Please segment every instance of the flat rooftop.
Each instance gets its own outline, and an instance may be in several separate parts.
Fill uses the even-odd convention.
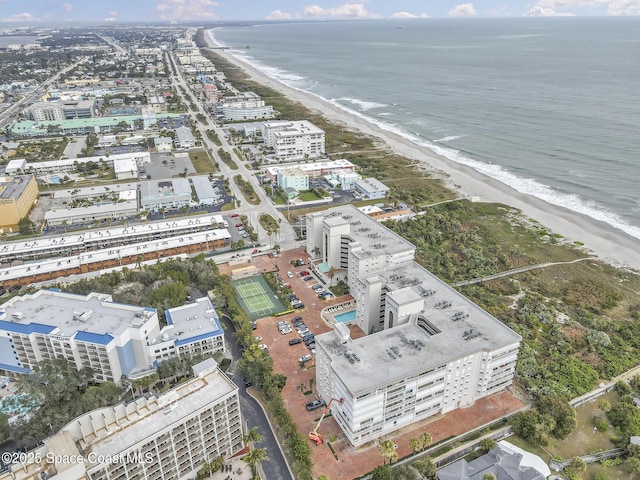
[[[67,337],[71,337],[77,332],[88,332],[100,335],[109,334],[116,335],[121,333],[134,324],[141,324],[156,310],[135,305],[129,305],[111,302],[109,295],[93,293],[86,296],[47,290],[42,290],[32,294],[15,297],[0,307],[5,314],[2,319],[15,325],[28,325],[32,323],[51,326],[58,330],[54,333]],[[5,325],[6,330],[12,325]]]
[[[175,339],[178,346],[182,343],[186,343],[196,337],[202,336],[210,337],[222,335],[224,334],[220,324],[218,315],[213,305],[208,297],[198,298],[195,302],[171,309],[165,311],[168,327],[164,328],[158,338],[154,339],[150,345],[168,340],[162,336],[166,335],[171,339]]]
[[[18,200],[25,190],[33,176],[31,175],[18,175],[20,176],[0,177],[0,199],[5,199]]]
[[[318,215],[324,215],[324,222],[330,226],[335,226],[349,224],[350,231],[349,236],[355,241],[360,243],[364,250],[362,253],[354,253],[358,256],[370,256],[383,254],[390,255],[406,252],[415,252],[415,246],[409,242],[352,205],[345,205],[327,210],[324,212],[319,212]]]
[[[378,387],[382,383],[392,383],[426,369],[445,365],[451,361],[482,350],[489,350],[519,342],[521,337],[496,319],[489,323],[477,317],[471,312],[470,317],[462,321],[451,321],[452,312],[450,308],[445,314],[444,310],[435,318],[427,314],[427,319],[441,331],[432,336],[421,327],[414,323],[403,324],[354,340],[349,339],[344,345],[341,338],[335,331],[316,336],[316,342],[323,346],[331,359],[334,371],[351,393],[355,395]],[[475,328],[481,335],[465,340],[465,332]],[[352,362],[347,355],[359,359]]]
[[[107,432],[87,448],[98,456],[114,456],[129,449],[134,446],[156,436],[162,431],[170,429],[175,425],[183,423],[185,418],[225,396],[231,394],[238,389],[226,376],[217,369],[206,374],[173,389],[159,397],[155,409],[141,419],[131,422],[121,421],[115,433],[111,434]]]

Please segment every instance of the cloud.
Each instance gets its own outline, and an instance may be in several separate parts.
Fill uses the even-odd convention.
[[[558,12],[551,8],[545,7],[539,6],[541,5],[536,5],[528,11],[522,16],[527,17],[546,17],[569,16],[574,16],[574,14],[567,12]]]
[[[34,15],[30,13],[20,13],[22,14],[17,14],[6,17],[1,20],[3,22],[38,22],[41,20]]]
[[[417,15],[407,12],[396,12],[391,15],[390,18],[398,19],[407,18],[417,18]]]
[[[299,16],[285,12],[283,12],[279,10],[275,10],[265,17],[265,19],[270,20],[290,20]]]
[[[112,10],[108,12],[108,14],[109,16],[104,19],[104,21],[109,22],[113,22],[117,20],[118,12],[113,10]]]
[[[68,12],[71,12],[73,9],[73,5],[70,3],[64,3],[63,5],[63,9]]]
[[[563,14],[557,12],[566,12],[570,10],[581,9],[588,9],[592,10],[599,9],[601,14],[601,8],[606,8],[608,14],[613,16],[624,15],[640,15],[640,0],[541,0],[529,11],[535,13],[541,11],[536,7],[540,7],[551,15],[555,12],[558,14]]]
[[[345,4],[337,7],[329,8],[324,8],[317,5],[313,5],[305,7],[304,12],[307,16],[326,18],[330,17],[339,18],[380,18],[380,14],[374,14],[370,12],[365,8],[364,3],[355,3],[353,4]]]
[[[447,15],[454,16],[472,16],[476,15],[476,11],[473,3],[466,3],[464,4],[458,5],[449,11]]]
[[[608,14],[616,16],[627,15],[640,15],[640,0],[617,0],[609,2],[608,7]]]
[[[218,18],[212,8],[220,4],[212,0],[162,0],[157,4],[156,9],[160,14],[161,19],[173,21],[192,20],[210,20]]]

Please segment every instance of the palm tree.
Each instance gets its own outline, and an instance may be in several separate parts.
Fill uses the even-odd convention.
[[[258,432],[257,427],[258,426],[254,426],[243,436],[243,440],[245,444],[254,443],[258,443],[262,442],[263,438],[263,436]]]
[[[412,438],[409,442],[409,446],[412,450],[414,453],[418,452],[423,449],[422,448],[422,442],[417,438]]]
[[[243,459],[252,469],[257,468],[263,461],[267,461],[271,459],[267,455],[265,448],[253,448]]]
[[[296,387],[301,393],[302,394],[304,395],[304,393],[306,390],[306,384],[302,383]]]
[[[321,253],[321,250],[317,246],[312,249],[312,253],[313,253],[315,257],[319,257]]]
[[[335,276],[337,272],[337,269],[333,266],[329,268],[329,269],[326,273],[327,276],[330,280],[330,285],[333,286],[333,279]]]
[[[386,464],[388,459],[390,464],[397,461],[398,457],[395,446],[393,442],[389,440],[384,440],[379,443],[379,453],[383,456],[384,464]]]
[[[420,438],[421,444],[421,450],[423,450],[430,446],[432,442],[432,437],[430,433],[426,432],[425,432],[418,438]]]

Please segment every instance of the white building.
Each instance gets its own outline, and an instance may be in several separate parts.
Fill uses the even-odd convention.
[[[83,207],[55,209],[45,211],[44,219],[48,227],[49,226],[72,225],[81,223],[98,222],[105,220],[116,221],[136,216],[138,212],[138,203],[136,198],[117,203],[105,203]]]
[[[137,177],[138,167],[137,163],[135,159],[130,157],[123,158],[113,159],[114,174],[115,172],[116,179],[120,180]]]
[[[186,126],[182,126],[175,129],[176,137],[175,141],[177,148],[184,149],[189,149],[195,147],[195,139],[190,128]]]
[[[26,173],[28,163],[27,163],[26,159],[16,159],[8,162],[4,172],[8,175],[13,175],[17,174]]]
[[[265,118],[272,118],[275,113],[272,106],[265,105],[265,102],[258,95],[253,92],[244,92],[234,96],[224,97],[221,108],[225,120],[229,121],[246,120]]]
[[[353,183],[353,189],[366,199],[383,199],[388,195],[389,188],[381,182],[373,177],[365,178],[356,179]]]
[[[192,201],[192,192],[188,179],[184,178],[172,178],[161,180],[150,180],[140,182],[140,201],[142,210],[157,211],[164,209],[175,209],[190,205]]]
[[[341,190],[351,190],[355,181],[362,178],[359,174],[351,170],[340,169],[331,171],[331,182],[335,186],[340,185]]]
[[[281,160],[290,161],[321,157],[325,154],[325,132],[305,119],[304,121],[279,121],[265,122],[263,126],[263,137],[266,147],[273,148],[275,157]]]
[[[272,182],[277,182],[278,174],[279,172],[289,170],[300,170],[310,177],[317,177],[330,175],[335,171],[355,172],[355,165],[345,159],[339,159],[332,161],[319,161],[270,166],[265,169],[265,173]]]
[[[133,378],[147,373],[163,361],[177,356],[214,353],[225,350],[224,335],[216,311],[208,298],[202,298],[193,303],[165,311],[167,325],[161,332],[156,310],[151,308],[114,303],[110,295],[93,293],[86,296],[63,293],[57,290],[41,290],[35,293],[13,298],[0,307],[0,369],[18,373],[27,373],[40,361],[57,358],[64,358],[77,368],[90,367],[94,370],[96,380],[118,382],[124,375]]]
[[[170,137],[158,137],[154,139],[154,146],[158,152],[168,152],[172,151],[173,147],[173,139]]]
[[[413,261],[415,250],[414,246],[351,205],[307,214],[307,248],[309,253],[321,260],[318,270],[325,271],[332,267],[348,277],[350,292],[356,300],[356,323],[368,336],[355,340],[350,339],[348,327],[338,323],[335,331],[317,336],[316,381],[322,399],[343,398],[343,403],[333,403],[332,412],[351,443],[356,446],[373,440],[426,417],[473,404],[477,399],[505,389],[512,381],[521,337],[506,326]]]
[[[115,154],[100,156],[65,159],[36,162],[28,162],[25,166],[26,170],[37,175],[56,173],[74,172],[79,164],[91,162],[98,164],[105,164],[110,167],[114,167],[114,162],[127,159],[134,160],[137,166],[141,166],[151,161],[150,152],[130,152],[132,153]]]
[[[51,458],[52,461],[27,462],[10,466],[9,471],[0,475],[0,480],[14,480],[32,478],[47,478],[53,480],[112,480],[116,479],[171,480],[194,479],[204,464],[220,456],[230,458],[243,448],[241,415],[239,405],[238,387],[218,369],[215,361],[210,359],[192,367],[196,377],[158,396],[141,397],[131,402],[99,409],[78,417],[27,455],[28,459]]]
[[[68,120],[82,118],[91,118],[95,116],[95,100],[64,101],[63,100],[50,102],[37,102],[27,108],[26,111],[29,119],[36,121],[47,121]]]

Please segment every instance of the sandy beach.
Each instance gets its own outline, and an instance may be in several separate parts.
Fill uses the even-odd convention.
[[[271,78],[247,64],[234,57],[224,50],[215,51],[232,63],[244,69],[252,79],[282,93],[293,100],[305,105],[309,109],[319,112],[328,119],[334,122],[346,125],[350,129],[374,137],[387,144],[390,149],[402,155],[419,161],[427,171],[438,177],[445,179],[446,183],[461,194],[470,197],[477,197],[482,201],[502,203],[519,209],[527,216],[543,224],[546,228],[571,240],[580,242],[594,255],[614,265],[629,267],[640,271],[640,240],[608,225],[567,209],[550,204],[533,196],[521,193],[508,186],[464,165],[458,164],[391,132],[382,129],[355,115],[350,114],[316,96],[297,90]],[[209,35],[203,35],[210,46],[215,46]]]

